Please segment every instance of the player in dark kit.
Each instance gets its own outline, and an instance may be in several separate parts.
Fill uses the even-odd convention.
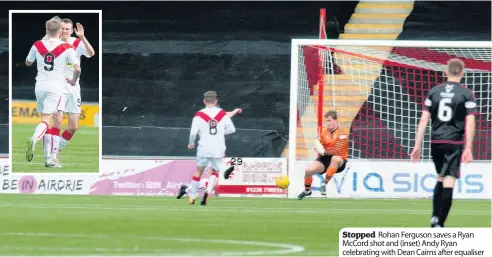
[[[431,89],[425,101],[421,119],[418,126],[415,145],[411,155],[411,160],[414,161],[420,159],[422,141],[429,119],[432,119],[431,146],[431,155],[438,175],[433,197],[433,212],[431,220],[431,227],[443,227],[452,204],[453,190],[456,179],[460,179],[460,166],[461,162],[466,163],[473,161],[472,147],[475,129],[475,115],[478,113],[474,93],[470,90],[460,85],[461,78],[464,76],[464,63],[458,59],[451,59],[447,65],[446,74],[448,78],[446,82]]]

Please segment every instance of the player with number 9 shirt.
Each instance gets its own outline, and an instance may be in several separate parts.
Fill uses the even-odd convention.
[[[474,93],[470,90],[460,84],[461,79],[464,75],[464,63],[458,59],[452,59],[448,61],[446,72],[448,78],[446,82],[431,89],[424,103],[421,119],[418,126],[415,145],[411,155],[411,160],[414,161],[420,159],[422,141],[429,119],[432,119],[431,144],[431,155],[438,175],[433,197],[433,213],[431,219],[431,227],[443,227],[448,215],[452,204],[453,190],[456,179],[460,179],[460,168],[461,162],[467,163],[472,161],[472,147],[475,129],[475,117],[474,115],[478,113]],[[463,151],[463,144],[466,145]]]
[[[222,160],[225,154],[226,149],[225,140],[225,135],[235,133],[235,127],[231,119],[223,109],[217,107],[217,94],[213,91],[207,91],[204,95],[204,100],[205,108],[196,113],[193,119],[190,134],[188,149],[194,149],[197,134],[200,138],[197,153],[197,170],[192,178],[191,187],[191,195],[189,199],[190,204],[194,204],[196,198],[201,176],[209,162],[212,166],[212,173],[209,179],[207,190],[204,195],[200,205],[206,205],[208,196],[212,191],[218,178],[218,174]]]
[[[80,63],[71,44],[65,42],[59,39],[61,32],[61,21],[58,19],[50,19],[46,24],[47,39],[36,41],[30,50],[25,62],[27,66],[31,66],[36,60],[38,71],[36,78],[35,92],[36,98],[36,111],[41,114],[41,123],[36,126],[33,136],[29,138],[27,142],[26,157],[27,161],[32,161],[34,154],[36,143],[41,140],[49,127],[54,114],[57,110],[62,96],[66,91],[65,82],[73,86],[81,74]],[[70,79],[65,77],[66,62],[72,63],[74,68],[73,76]]]

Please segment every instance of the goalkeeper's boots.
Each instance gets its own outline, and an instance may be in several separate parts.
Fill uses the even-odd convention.
[[[202,199],[200,204],[202,205],[206,205],[207,204],[208,196],[208,192],[205,192]]]
[[[326,183],[321,183],[320,187],[320,191],[321,195],[324,195],[325,197],[326,193]]]
[[[231,165],[230,167],[225,170],[224,174],[224,178],[227,180],[232,172],[234,171],[235,166],[233,166]]]
[[[304,191],[297,196],[298,200],[303,200],[303,198],[307,197],[305,196],[310,196],[312,194],[311,190],[307,191]]]
[[[36,142],[33,138],[29,138],[26,143],[26,148],[27,146],[26,153],[26,159],[28,162],[32,161],[33,157],[34,157],[35,147]]]
[[[181,184],[180,190],[177,196],[177,199],[181,199],[186,193],[187,185],[183,184],[182,186]]]

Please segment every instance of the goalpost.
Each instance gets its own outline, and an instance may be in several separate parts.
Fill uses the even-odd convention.
[[[380,166],[368,167],[367,170],[382,169],[400,162],[402,170],[409,170],[409,154],[413,148],[415,135],[421,113],[424,98],[432,87],[445,81],[445,70],[447,61],[452,58],[459,58],[465,62],[465,76],[461,83],[475,93],[479,113],[477,117],[474,147],[474,160],[491,163],[492,84],[491,61],[492,51],[490,42],[454,41],[349,40],[299,39],[292,39],[291,55],[290,112],[289,139],[289,174],[292,184],[289,188],[289,198],[303,191],[303,178],[305,166],[317,157],[314,147],[314,142],[323,126],[323,114],[330,109],[338,111],[340,126],[351,129],[349,163],[363,162],[366,166],[373,162],[378,162]],[[372,175],[348,176],[346,180],[359,180],[350,182],[338,180],[334,184],[339,195],[344,190],[340,185],[347,182],[357,192],[357,186],[367,189],[381,189],[385,186],[368,185],[370,179],[375,176],[376,183],[384,183],[385,175],[373,171]],[[430,144],[429,133],[426,133],[422,147],[422,162],[414,165],[428,164],[430,157]],[[361,195],[353,192],[346,197]],[[431,166],[421,166],[429,170]],[[313,187],[318,186],[313,181]]]

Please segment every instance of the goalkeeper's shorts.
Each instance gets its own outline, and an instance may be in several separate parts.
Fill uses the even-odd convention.
[[[324,174],[329,166],[331,162],[332,156],[328,155],[324,155],[317,158],[316,161],[317,161],[323,164],[324,168],[324,170],[322,174]],[[345,170],[346,166],[347,160],[344,160],[343,163],[338,169],[336,173],[339,173]]]

